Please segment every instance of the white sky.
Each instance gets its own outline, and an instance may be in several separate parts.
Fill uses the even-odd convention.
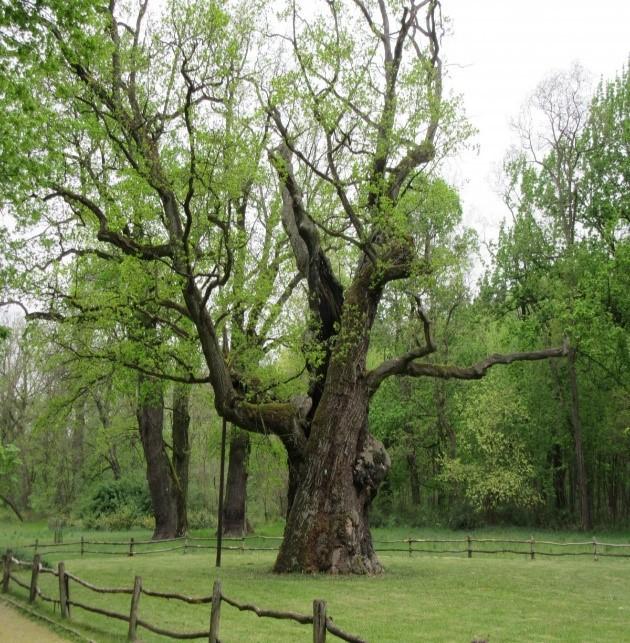
[[[552,71],[568,69],[573,61],[578,61],[594,75],[594,80],[612,78],[626,64],[630,50],[630,0],[442,0],[443,13],[451,19],[451,33],[443,40],[443,55],[450,78],[445,87],[463,95],[468,118],[479,131],[476,141],[480,148],[479,153],[467,153],[454,162],[453,179],[461,190],[465,222],[477,230],[482,241],[494,238],[506,211],[493,189],[494,175],[510,145],[516,143],[516,137],[509,124],[538,83]]]

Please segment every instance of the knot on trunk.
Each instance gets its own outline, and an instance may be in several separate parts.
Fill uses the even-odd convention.
[[[370,434],[368,434],[362,450],[359,454],[353,466],[353,477],[354,483],[357,487],[365,492],[370,499],[374,497],[380,485],[389,471],[391,464],[390,458],[383,444],[377,439]]]

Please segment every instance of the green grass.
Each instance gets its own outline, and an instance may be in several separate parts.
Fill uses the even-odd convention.
[[[263,607],[310,613],[313,598],[326,599],[329,613],[339,627],[373,642],[453,641],[467,642],[481,637],[495,643],[506,641],[603,641],[630,641],[630,559],[601,558],[597,563],[589,557],[536,558],[533,562],[524,555],[457,556],[424,554],[384,553],[380,556],[387,572],[379,577],[275,576],[270,571],[274,558],[273,552],[224,552],[222,570],[214,569],[214,551],[157,554],[150,556],[87,556],[82,559],[59,551],[44,556],[51,565],[63,558],[69,571],[100,586],[132,586],[134,574],[142,576],[145,588],[199,596],[210,594],[214,578],[221,578],[224,594]],[[263,619],[222,604],[221,639],[236,642],[292,642],[313,640],[310,628],[286,621]],[[193,606],[141,596],[140,617],[160,626],[182,631],[204,629],[208,626],[209,606]],[[96,641],[125,641],[127,624],[74,609],[71,623]],[[75,599],[128,614],[129,596],[98,595],[71,583],[71,595]],[[398,529],[376,531],[376,538],[393,540],[408,537],[465,538],[461,532]],[[480,530],[473,535],[480,537],[530,538],[529,530]],[[536,540],[548,538],[558,541],[585,540],[584,534],[535,532]],[[0,541],[6,544],[8,536],[21,535],[20,542],[27,542],[38,528],[28,524],[16,534],[0,528]],[[57,596],[56,578],[42,575],[42,590]],[[628,534],[597,534],[597,539],[628,543]],[[140,635],[144,641],[165,641],[141,629]],[[12,595],[25,598],[26,591],[14,587]],[[51,615],[50,606],[39,604],[38,609]],[[108,540],[131,534],[106,534]],[[141,538],[147,533],[135,532],[134,537]]]

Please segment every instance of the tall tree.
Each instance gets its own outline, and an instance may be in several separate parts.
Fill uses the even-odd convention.
[[[519,125],[523,150],[512,156],[507,164],[508,174],[506,201],[512,212],[513,226],[500,237],[495,276],[495,293],[502,289],[503,302],[518,312],[530,331],[554,336],[565,335],[569,344],[566,368],[551,364],[552,381],[572,438],[571,497],[576,497],[580,526],[589,530],[593,520],[596,457],[593,451],[604,441],[593,436],[600,431],[588,418],[592,416],[582,398],[589,394],[589,407],[594,402],[587,378],[580,378],[596,365],[603,371],[600,386],[612,375],[620,383],[626,378],[610,361],[611,356],[619,365],[626,360],[614,348],[626,343],[623,316],[613,319],[610,309],[619,309],[626,297],[620,296],[616,248],[627,245],[627,227],[624,223],[623,204],[627,199],[627,190],[623,186],[624,155],[618,142],[623,138],[623,99],[617,100],[627,89],[619,81],[609,84],[607,93],[600,89],[594,102],[589,102],[589,89],[585,71],[576,66],[568,72],[555,74],[541,83],[535,92]],[[565,503],[562,437],[559,433],[549,455],[558,474],[554,484],[558,506]]]
[[[19,132],[3,151],[2,197],[25,228],[39,220],[49,224],[47,241],[69,253],[99,253],[134,263],[154,263],[169,272],[169,288],[153,301],[159,311],[175,310],[191,322],[206,364],[218,414],[245,430],[278,435],[290,461],[290,508],[275,571],[326,571],[336,573],[373,573],[381,570],[369,533],[368,508],[390,464],[385,448],[368,431],[369,398],[389,376],[480,379],[496,364],[563,356],[563,348],[493,355],[464,368],[427,359],[435,350],[430,321],[421,305],[417,311],[422,344],[369,370],[366,364],[372,327],[388,284],[431,273],[433,261],[422,253],[413,222],[431,214],[426,207],[426,174],[468,133],[453,102],[443,97],[440,53],[441,7],[436,0],[399,3],[329,2],[307,20],[290,4],[282,43],[286,43],[291,62],[268,78],[269,67],[252,58],[264,52],[250,28],[259,6],[224,7],[208,2],[170,3],[161,26],[149,25],[146,1],[131,18],[113,1],[106,7],[89,0],[71,5],[50,0],[35,7],[14,2],[3,10],[3,125]],[[221,342],[226,286],[235,276],[234,251],[243,241],[235,221],[236,205],[250,182],[259,183],[261,147],[265,148],[278,180],[282,226],[299,274],[306,280],[307,332],[302,341],[308,395],[275,401],[248,396],[248,374],[236,371]],[[255,323],[261,333],[277,309],[289,311],[282,288],[274,288],[275,302]],[[270,124],[277,137],[271,147],[259,131]],[[279,318],[275,337],[289,327]],[[246,241],[254,251],[259,239],[253,234]]]

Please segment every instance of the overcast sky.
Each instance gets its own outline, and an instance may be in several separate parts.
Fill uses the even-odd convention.
[[[499,222],[507,213],[492,188],[494,172],[502,160],[508,147],[517,140],[509,124],[538,83],[552,71],[568,69],[575,60],[593,73],[595,82],[601,77],[612,78],[627,62],[630,51],[630,0],[527,0],[442,0],[444,14],[451,18],[451,34],[443,40],[443,55],[448,67],[448,87],[463,94],[469,119],[479,131],[476,141],[480,147],[479,154],[468,154],[456,160],[452,178],[461,190],[466,223],[476,228],[482,239],[494,238]]]

